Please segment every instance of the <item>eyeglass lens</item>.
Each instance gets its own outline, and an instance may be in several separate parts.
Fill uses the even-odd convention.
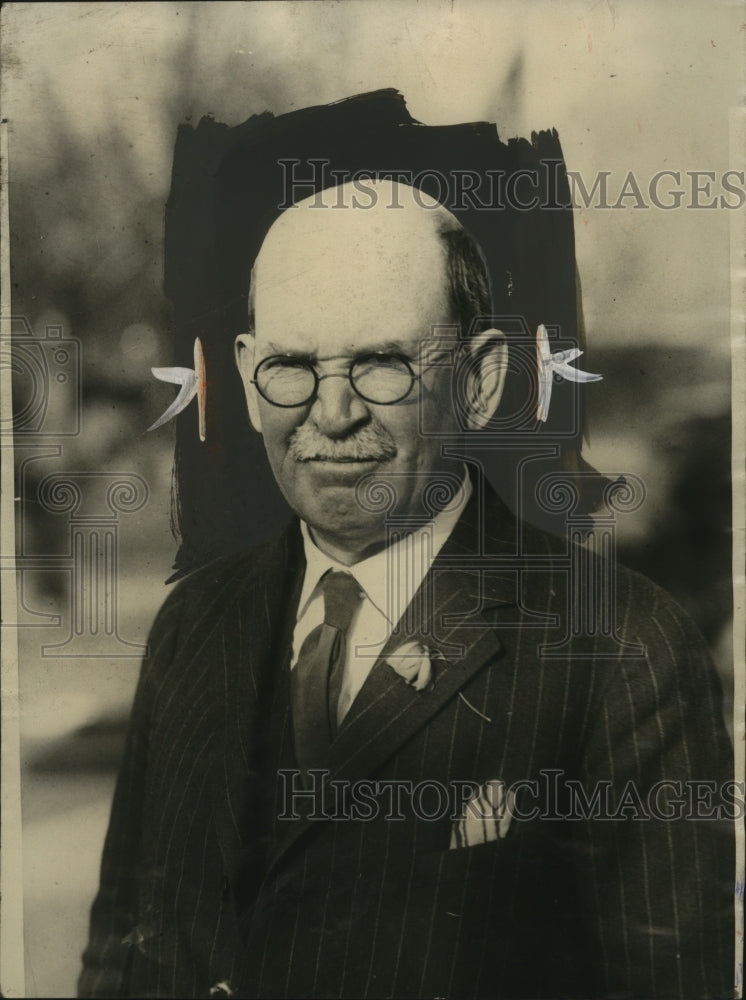
[[[377,356],[356,360],[350,367],[348,376],[357,393],[368,401],[381,404],[390,404],[402,400],[411,390],[415,377],[406,360],[392,356]],[[313,366],[307,360],[279,357],[271,357],[261,362],[255,373],[255,381],[260,392],[271,403],[282,406],[302,405],[310,400],[316,391],[317,379]]]

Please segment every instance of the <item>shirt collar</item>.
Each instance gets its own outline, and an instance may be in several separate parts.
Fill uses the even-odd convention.
[[[307,525],[302,519],[300,523],[306,561],[306,568],[298,611],[298,620],[302,619],[324,575],[331,570],[347,572],[352,575],[370,600],[393,626],[401,618],[440,550],[452,532],[467,504],[473,489],[469,475],[465,472],[463,482],[453,502],[426,524],[381,551],[350,566],[344,566],[320,550],[313,540]],[[396,574],[397,586],[387,589],[387,583],[391,576],[387,571],[388,567],[406,565],[408,571]]]

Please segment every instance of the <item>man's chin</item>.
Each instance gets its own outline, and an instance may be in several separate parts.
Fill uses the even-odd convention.
[[[357,463],[324,463],[322,467],[314,466],[302,485],[296,480],[296,491],[289,500],[291,505],[312,530],[314,535],[336,539],[337,544],[358,551],[376,542],[385,535],[384,520],[386,515],[372,503],[361,481],[380,466],[377,462]]]
[[[368,529],[371,523],[381,518],[381,512],[367,500],[366,480],[378,469],[377,463],[331,463],[321,468],[315,468],[303,485],[303,489],[296,492],[295,502],[291,504],[308,523],[315,523],[325,530],[333,530],[340,523],[353,530],[359,525],[361,531]]]

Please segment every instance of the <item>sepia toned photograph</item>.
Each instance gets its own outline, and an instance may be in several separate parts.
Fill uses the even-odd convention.
[[[9,3],[1,8],[0,409],[2,440],[2,817],[0,829],[0,991],[4,997],[735,998],[743,996],[745,282],[746,133],[743,108],[746,11],[738,4],[484,0],[255,2]]]

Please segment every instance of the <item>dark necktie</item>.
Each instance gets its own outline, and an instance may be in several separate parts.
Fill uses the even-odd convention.
[[[328,572],[321,583],[324,599],[324,622],[310,633],[302,645],[297,663],[292,672],[294,737],[297,762],[302,772],[322,764],[336,732],[336,714],[341,686],[346,644],[346,633],[353,615],[362,597],[361,589],[352,575],[345,572]]]

